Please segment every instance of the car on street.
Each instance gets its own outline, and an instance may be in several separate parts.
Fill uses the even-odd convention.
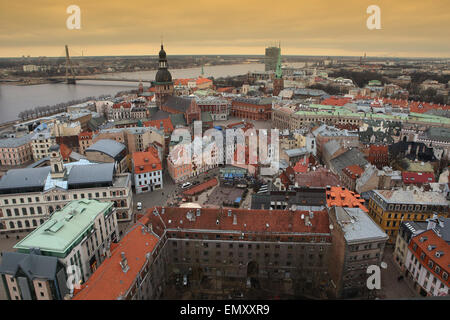
[[[181,187],[183,189],[189,188],[192,184],[189,182],[185,182],[187,183],[183,183]]]
[[[137,202],[137,210],[140,210],[138,211],[142,210],[142,203],[141,202]]]

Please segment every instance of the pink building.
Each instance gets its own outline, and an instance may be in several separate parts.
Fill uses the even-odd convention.
[[[31,135],[26,135],[20,138],[16,138],[0,139],[0,165],[5,166],[19,166],[27,163],[32,161],[33,157],[31,143]]]

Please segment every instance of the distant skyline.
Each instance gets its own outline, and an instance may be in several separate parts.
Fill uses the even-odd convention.
[[[178,0],[149,2],[145,0],[113,1],[99,0],[94,1],[80,0],[34,0],[30,1],[0,2],[0,57],[43,56],[64,56],[64,44],[69,44],[72,56],[84,56],[154,55],[158,53],[162,36],[168,55],[234,55],[264,55],[264,47],[281,44],[283,55],[352,56],[389,57],[429,57],[450,58],[450,0],[435,0],[431,3],[418,0],[343,0],[339,1],[325,0],[310,1],[292,0],[271,1],[265,0],[254,0],[218,2],[203,0],[182,1]],[[66,28],[66,21],[69,16],[65,11],[69,5],[78,5],[81,9],[81,30],[70,30]],[[367,30],[366,21],[369,16],[366,12],[367,7],[374,4],[381,8],[381,30]]]

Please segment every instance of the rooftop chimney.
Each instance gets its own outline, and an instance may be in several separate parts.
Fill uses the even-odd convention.
[[[121,252],[122,261],[121,259],[120,264],[121,267],[123,272],[125,273],[129,270],[129,266],[127,262],[127,260],[125,256],[125,253],[123,252]]]

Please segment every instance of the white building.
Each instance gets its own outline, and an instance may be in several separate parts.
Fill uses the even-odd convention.
[[[114,205],[112,202],[100,202],[96,200],[85,200],[71,201],[61,210],[54,213],[45,223],[28,235],[13,247],[21,253],[30,253],[30,251],[38,249],[41,255],[57,257],[66,267],[71,266],[75,266],[79,269],[81,277],[81,282],[85,282],[103,261],[108,255],[110,244],[119,240],[119,234]]]
[[[135,185],[136,193],[140,193],[162,189],[163,187],[163,180],[162,167],[161,162],[158,156],[158,152],[154,148],[150,148],[150,150],[145,152],[134,152],[132,156],[133,168],[134,181]]]

